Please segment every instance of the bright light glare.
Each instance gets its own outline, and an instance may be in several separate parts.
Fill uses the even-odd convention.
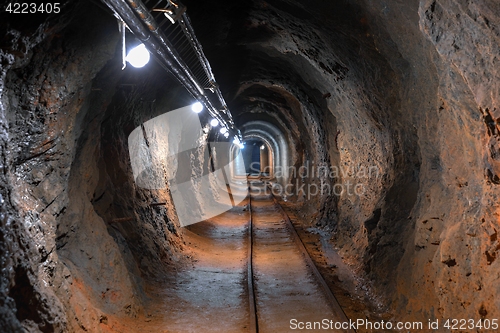
[[[191,108],[192,108],[192,112],[193,111],[196,113],[200,113],[203,109],[203,105],[199,102],[197,102],[193,104]]]
[[[235,136],[234,141],[233,139],[233,144],[237,145],[240,149],[244,149],[244,144],[240,142],[239,138]]]
[[[220,129],[220,133],[222,134],[226,134],[227,132],[227,128],[223,127]]]
[[[224,135],[225,138],[228,138],[229,137],[229,133],[227,131]]]
[[[150,58],[150,54],[148,50],[146,48],[144,44],[141,44],[136,47],[130,50],[127,56],[126,57],[126,61],[130,63],[133,67],[137,68],[141,68],[143,67],[149,62]]]
[[[265,148],[265,146],[263,145],[259,148],[262,150],[266,149]]]
[[[210,123],[212,127],[215,127],[219,125],[219,121],[216,119],[212,119]]]

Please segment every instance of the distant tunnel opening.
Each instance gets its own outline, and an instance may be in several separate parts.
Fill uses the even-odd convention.
[[[272,154],[266,143],[264,141],[257,139],[251,139],[244,142],[244,149],[241,151],[245,166],[245,171],[247,175],[254,176],[264,176],[268,177],[272,175]]]

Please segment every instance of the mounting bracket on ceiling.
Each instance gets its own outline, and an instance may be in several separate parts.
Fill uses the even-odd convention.
[[[118,19],[118,23],[119,31],[121,36],[121,40],[122,46],[121,44],[122,50],[122,69],[123,71],[126,67],[126,29],[127,27],[125,22],[119,18]]]
[[[168,4],[166,8],[156,8],[152,9],[152,12],[162,12],[172,24],[175,24],[181,17],[186,11],[186,6],[185,6],[179,2],[175,2],[171,0],[168,0]]]

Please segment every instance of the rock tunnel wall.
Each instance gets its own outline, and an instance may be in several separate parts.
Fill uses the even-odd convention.
[[[493,64],[498,61],[498,33],[484,22],[498,22],[498,4],[486,1],[476,4],[450,2],[421,2],[412,6],[386,7],[372,3],[367,6],[371,12],[383,13],[382,17],[374,20],[373,24],[384,24],[391,41],[396,43],[399,55],[408,62],[407,72],[402,77],[400,96],[402,111],[416,130],[419,150],[418,192],[407,218],[410,222],[402,235],[404,253],[393,275],[399,282],[392,295],[397,313],[411,312],[414,318],[452,317],[459,313],[466,317],[493,318],[499,310],[499,304],[494,299],[497,289],[491,284],[496,278],[491,272],[493,262],[489,257],[495,242],[494,230],[499,221],[498,208],[498,187],[493,179],[495,175],[493,157],[498,145],[487,110],[498,110],[498,72]],[[380,50],[386,49],[387,36],[379,35],[374,38]],[[393,65],[402,62],[393,58],[398,52],[383,52]],[[406,192],[412,188],[412,183],[399,189]],[[387,246],[383,236],[376,246]],[[376,260],[371,267],[380,266],[381,261]],[[402,219],[393,221],[399,225],[404,223]],[[379,223],[384,227],[384,213]],[[383,19],[394,15],[394,19]],[[402,35],[401,26],[406,30]],[[394,66],[396,71],[402,69]],[[394,209],[392,205],[386,209]]]
[[[90,173],[94,160],[88,160],[86,165],[71,169],[79,155],[77,148],[85,111],[89,104],[87,98],[91,88],[91,81],[99,70],[114,53],[115,42],[111,36],[104,33],[95,38],[97,30],[91,38],[76,27],[84,24],[86,17],[69,24],[62,22],[53,26],[40,26],[37,31],[10,32],[10,50],[3,54],[2,64],[4,72],[8,71],[2,82],[2,111],[5,134],[3,141],[5,183],[1,194],[6,198],[3,207],[7,214],[3,222],[4,248],[3,260],[10,259],[3,266],[4,291],[8,291],[8,309],[2,313],[2,327],[11,332],[21,331],[21,324],[25,330],[46,332],[78,329],[78,323],[68,327],[68,317],[73,312],[75,317],[82,316],[82,308],[94,308],[85,297],[79,297],[78,293],[85,293],[83,280],[94,279],[97,272],[78,272],[63,264],[58,251],[66,245],[59,237],[68,234],[59,228],[64,217],[73,224],[74,241],[86,242],[93,237],[80,229],[89,228],[95,232],[95,236],[112,260],[120,260],[121,256],[116,245],[112,243],[104,225],[97,218],[87,197],[92,190],[92,179],[95,175]],[[104,268],[109,259],[92,252],[92,246],[89,241],[88,253],[73,253],[84,257],[80,263],[84,266],[91,260]],[[71,174],[78,169],[88,174],[79,181],[83,191],[75,193],[70,191]],[[129,293],[134,293],[126,274],[121,278]],[[95,152],[95,147],[89,153],[91,157]],[[113,275],[125,272],[119,269]],[[94,250],[99,252],[100,248],[94,245]],[[89,310],[88,316],[96,315]]]
[[[183,252],[182,235],[168,189],[151,191],[137,187],[132,176],[127,141],[129,133],[142,123],[162,113],[190,102],[189,96],[172,80],[162,81],[163,71],[157,66],[150,69],[148,78],[134,71],[125,74],[121,70],[116,23],[90,4],[75,4],[65,8],[69,14],[59,22],[51,22],[31,31],[10,30],[8,44],[2,48],[2,150],[3,154],[2,211],[2,293],[3,305],[0,325],[3,331],[57,332],[100,331],[99,324],[112,315],[136,316],[142,309],[145,298],[143,281],[154,281],[171,262],[183,260],[189,252]],[[167,205],[151,207],[156,201]],[[160,82],[162,89],[155,88]]]
[[[249,2],[209,1],[190,6],[190,14],[239,126],[251,120],[267,121],[281,130],[290,150],[289,165],[295,168],[325,165],[339,171],[332,176],[290,176],[289,184],[310,185],[360,184],[365,191],[359,195],[295,195],[296,208],[308,224],[316,224],[332,232],[332,242],[352,268],[366,281],[367,290],[376,296],[381,308],[406,321],[447,317],[494,318],[499,316],[497,267],[500,181],[499,6],[494,0],[477,2],[451,1],[310,1],[308,5],[278,0]],[[1,288],[0,325],[10,331],[57,332],[86,330],[95,331],[108,314],[136,315],[142,311],[144,281],[154,280],[169,263],[188,256],[168,189],[152,191],[136,188],[128,158],[127,137],[134,128],[162,113],[189,104],[190,98],[155,65],[146,72],[135,71],[121,72],[115,21],[89,4],[69,4],[67,14],[50,23],[22,22],[10,27],[0,51],[0,67],[2,172],[0,176],[2,202],[0,237]],[[203,26],[210,23],[216,34],[204,34]],[[151,202],[166,202],[166,206],[150,207]],[[199,164],[199,173],[209,167]]]
[[[305,5],[290,1],[264,1],[251,4],[212,4],[203,11],[205,17],[217,17],[216,33],[204,37],[214,48],[210,51],[219,73],[225,70],[239,73],[238,77],[223,78],[229,82],[227,91],[240,111],[237,118],[242,124],[252,118],[265,117],[285,132],[292,152],[291,165],[298,168],[310,162],[316,165],[326,162],[331,166],[347,170],[330,180],[334,184],[361,184],[366,191],[362,195],[316,196],[300,209],[305,219],[333,229],[333,241],[346,260],[369,281],[370,288],[379,298],[380,304],[401,318],[420,319],[450,317],[460,312],[465,317],[494,317],[499,308],[495,299],[495,272],[498,216],[498,69],[498,4],[488,1],[473,3],[457,1],[413,1],[401,3],[378,1],[309,2]],[[313,177],[302,180],[307,185],[320,183],[321,179]],[[377,170],[373,175],[355,171],[362,167]]]

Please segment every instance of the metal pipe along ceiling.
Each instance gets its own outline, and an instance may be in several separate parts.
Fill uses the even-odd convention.
[[[201,45],[195,36],[188,17],[184,12],[179,20],[179,24],[185,36],[188,40],[211,86],[209,89],[214,95],[221,106],[219,110],[206,93],[204,88],[192,71],[173,46],[162,31],[154,18],[149,12],[145,5],[139,0],[102,0],[114,13],[117,17],[126,24],[131,31],[146,47],[151,53],[155,55],[161,65],[177,79],[188,91],[193,97],[203,103],[211,116],[216,119],[225,127],[236,135],[242,140],[241,132],[234,125],[234,121],[220,90],[216,82],[209,63],[202,50]]]

